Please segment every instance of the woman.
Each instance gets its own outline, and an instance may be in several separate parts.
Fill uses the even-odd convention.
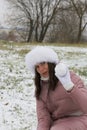
[[[68,67],[64,64],[58,61],[57,53],[55,52],[50,48],[45,47],[41,46],[39,46],[35,48],[30,52],[26,55],[26,64],[30,71],[35,74],[35,85],[36,89],[35,90],[36,104],[36,108],[38,121],[37,130],[87,130],[87,90],[84,85],[83,81],[81,80],[79,76],[78,76],[73,72],[69,71]]]

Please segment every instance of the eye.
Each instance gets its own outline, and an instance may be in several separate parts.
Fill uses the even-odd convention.
[[[41,66],[43,66],[47,63],[46,62],[42,62],[38,64],[34,67],[37,69]]]
[[[43,65],[47,62],[42,62],[39,64]]]

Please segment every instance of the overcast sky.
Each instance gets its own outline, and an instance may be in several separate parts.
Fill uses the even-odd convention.
[[[0,0],[0,23],[4,25],[5,25],[6,22],[5,21],[8,10],[7,12],[7,4],[5,0]]]

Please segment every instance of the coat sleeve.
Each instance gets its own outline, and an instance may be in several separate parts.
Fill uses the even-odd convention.
[[[71,75],[71,79],[74,84],[74,86],[72,90],[71,89],[71,93],[70,91],[69,94],[72,99],[80,108],[83,112],[85,114],[87,114],[87,89],[80,77],[78,76],[74,73]]]
[[[44,102],[42,101],[44,100],[36,100],[36,109],[38,121],[37,130],[50,130],[51,123],[51,119],[50,114]]]

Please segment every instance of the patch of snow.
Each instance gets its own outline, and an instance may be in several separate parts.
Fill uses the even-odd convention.
[[[25,46],[21,47],[15,46],[17,47],[13,47],[13,49],[5,50],[0,50],[0,130],[35,130],[36,128],[37,123],[36,112],[36,106],[34,94],[34,90],[35,88],[33,80],[33,76],[27,69],[25,63],[25,55],[19,55],[18,51],[25,49],[27,50],[31,50],[34,46]],[[73,47],[56,47],[52,46],[52,47],[58,54],[59,59],[68,64],[69,67],[75,67],[75,69],[82,69],[86,68],[87,71],[87,48]],[[86,77],[81,75],[81,76],[86,84],[87,84],[87,80]]]

